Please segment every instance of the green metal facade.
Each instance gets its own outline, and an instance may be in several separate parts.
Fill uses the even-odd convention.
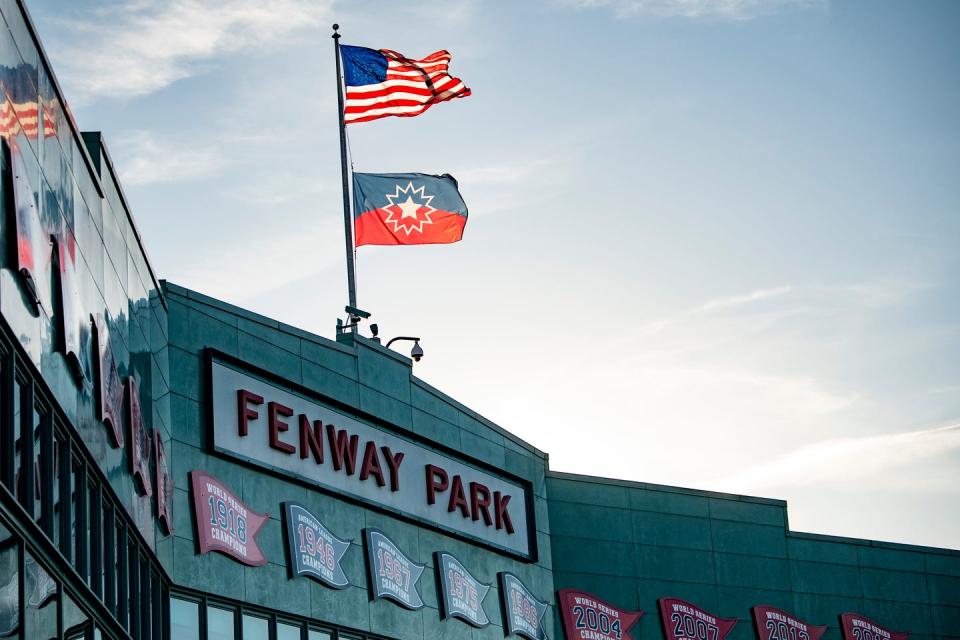
[[[656,609],[656,598],[675,596],[698,604],[716,615],[741,619],[729,637],[733,640],[756,638],[749,608],[764,603],[790,612],[809,623],[830,625],[824,639],[839,638],[838,613],[859,611],[891,630],[910,632],[912,638],[960,637],[960,554],[956,551],[793,532],[788,527],[786,502],[775,500],[551,473],[547,480],[556,588],[577,587],[625,608],[639,607],[645,611],[637,638],[658,639],[663,637]]]
[[[685,598],[720,616],[741,618],[731,638],[755,638],[750,612],[752,605],[768,604],[790,611],[810,623],[830,625],[826,638],[838,638],[838,613],[858,610],[893,630],[909,631],[913,637],[960,637],[960,552],[790,532],[784,501],[699,491],[549,472],[547,456],[411,375],[411,361],[364,339],[338,344],[168,283],[165,287],[169,308],[172,431],[177,525],[171,549],[174,583],[397,638],[503,637],[495,575],[500,571],[514,571],[542,599],[552,603],[546,626],[550,637],[563,637],[554,594],[560,588],[580,588],[625,609],[642,608],[646,613],[634,631],[634,637],[663,638],[655,600],[670,596]],[[289,481],[262,474],[207,452],[204,432],[203,349],[209,346],[337,399],[399,427],[530,480],[534,485],[540,561],[528,564]],[[493,626],[477,632],[459,621],[440,621],[432,571],[424,573],[422,591],[427,608],[410,613],[387,601],[368,602],[359,532],[368,525],[383,529],[418,561],[432,566],[433,551],[451,551],[482,581],[495,584],[484,604]],[[217,554],[196,556],[186,474],[193,469],[206,469],[237,488],[248,505],[272,516],[261,538],[272,562],[263,568],[248,568]],[[279,505],[283,500],[300,500],[311,506],[337,535],[355,540],[346,557],[347,572],[358,586],[339,593],[302,579],[289,581],[283,554]]]
[[[336,343],[168,283],[165,287],[169,309],[172,440],[171,454],[175,484],[175,535],[157,545],[160,557],[172,570],[173,583],[266,607],[395,638],[412,639],[447,637],[503,638],[502,623],[496,586],[497,572],[508,571],[520,577],[539,598],[552,601],[553,581],[545,483],[547,456],[411,375],[411,361],[366,339]],[[205,427],[204,349],[210,347],[349,405],[407,431],[530,481],[533,485],[540,562],[527,563],[307,487],[302,483],[273,476],[208,452]],[[272,515],[259,537],[270,563],[260,568],[246,567],[220,554],[196,555],[195,532],[188,492],[188,472],[205,469],[230,486],[251,509]],[[288,500],[301,501],[317,514],[337,537],[354,541],[344,559],[344,569],[355,586],[338,592],[306,579],[288,579],[279,504]],[[419,581],[425,608],[410,612],[386,600],[369,601],[361,532],[366,527],[375,527],[386,533],[414,561],[429,566]],[[432,554],[438,550],[452,553],[481,581],[495,584],[483,603],[491,625],[478,631],[457,620],[440,620]],[[547,616],[549,637],[557,637],[552,615]]]

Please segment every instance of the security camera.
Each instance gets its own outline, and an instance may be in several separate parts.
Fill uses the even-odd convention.
[[[345,311],[352,316],[355,316],[362,319],[366,319],[370,318],[371,314],[358,308],[349,305],[345,306]]]
[[[412,359],[416,362],[420,361],[424,354],[424,352],[418,341],[415,342],[410,354]]]

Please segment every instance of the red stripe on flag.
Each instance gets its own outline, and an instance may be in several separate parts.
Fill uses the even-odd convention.
[[[356,104],[346,107],[345,113],[364,111],[372,107],[379,108],[390,105],[408,102],[412,104],[421,104],[427,100],[417,100],[404,96],[411,95],[419,95],[427,98],[440,96],[452,88],[462,84],[458,79],[452,79],[436,87],[432,90],[426,90],[418,88],[403,88],[403,90],[391,89],[367,92],[348,92],[348,100],[365,100],[377,98],[386,98],[386,100],[378,100],[374,105],[360,105]]]
[[[444,244],[456,242],[462,239],[463,232],[467,219],[464,215],[440,210],[431,211],[432,224],[423,224],[422,232],[412,231],[408,234],[403,231],[394,231],[392,226],[384,222],[390,212],[385,209],[377,209],[372,211],[365,212],[355,219],[356,246],[369,245],[406,245],[429,244]]]

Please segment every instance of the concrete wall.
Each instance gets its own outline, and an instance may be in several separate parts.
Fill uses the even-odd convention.
[[[503,638],[496,574],[500,571],[513,571],[543,600],[552,601],[553,581],[545,489],[546,454],[541,453],[413,376],[409,359],[365,340],[345,346],[168,283],[164,285],[169,306],[172,436],[171,456],[175,486],[176,536],[160,545],[161,560],[170,567],[176,584],[324,621],[403,639],[443,637]],[[203,349],[210,346],[294,382],[530,481],[534,488],[541,563],[526,563],[309,488],[303,484],[269,476],[206,451]],[[195,469],[208,471],[230,486],[252,509],[272,515],[259,537],[270,563],[252,569],[217,553],[197,555],[192,507],[189,503],[188,473]],[[333,591],[305,578],[289,580],[283,546],[280,504],[286,500],[299,500],[321,515],[334,535],[354,541],[344,560],[345,572],[355,586],[343,591]],[[412,560],[429,565],[419,584],[426,607],[420,611],[407,611],[388,601],[368,602],[361,532],[364,527],[380,527]],[[484,601],[492,626],[478,632],[459,620],[440,621],[433,568],[433,551],[451,551],[478,579],[494,585]],[[552,612],[546,617],[550,636],[555,637]]]
[[[892,630],[909,632],[914,639],[960,637],[960,552],[956,551],[789,532],[785,502],[781,501],[552,473],[547,478],[556,588],[581,588],[625,609],[641,608],[646,612],[634,632],[634,638],[659,639],[663,637],[656,601],[661,597],[678,597],[693,602],[719,616],[741,618],[730,637],[744,640],[756,637],[749,608],[762,603],[788,610],[809,623],[830,625],[825,639],[840,638],[838,613],[859,611]]]

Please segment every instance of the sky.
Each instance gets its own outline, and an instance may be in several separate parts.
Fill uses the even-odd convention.
[[[371,312],[384,337],[420,335],[425,353],[414,374],[546,452],[553,470],[787,499],[790,529],[960,549],[960,37],[960,3],[815,0],[531,0],[526,2],[322,0],[28,0],[28,6],[80,128],[103,131],[157,276],[331,338],[346,298],[332,22],[340,23],[344,42],[421,56],[446,48],[454,55],[450,70],[472,88],[473,96],[439,105],[417,118],[388,118],[348,127],[352,164],[357,171],[452,173],[471,211],[463,242],[438,247],[361,247],[357,256],[358,306]]]

